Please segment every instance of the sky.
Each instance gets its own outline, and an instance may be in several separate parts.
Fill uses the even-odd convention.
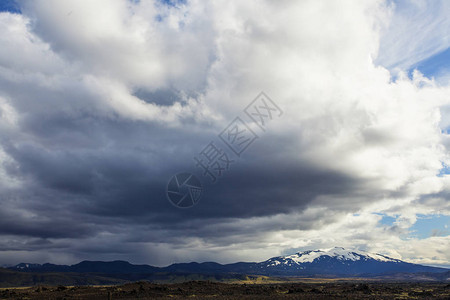
[[[450,34],[450,3],[443,1],[200,1],[52,0],[20,1],[2,0],[0,10],[0,264],[39,263],[73,264],[83,260],[118,260],[162,266],[177,262],[215,262],[260,261],[279,255],[336,246],[379,253],[410,262],[450,267]],[[200,180],[201,198],[192,208],[178,208],[168,200],[173,175],[185,172]],[[197,161],[212,144],[229,163],[221,172],[208,174]],[[232,128],[244,128],[248,138],[238,140],[243,150],[234,151],[229,139]],[[255,115],[255,107],[265,114]]]

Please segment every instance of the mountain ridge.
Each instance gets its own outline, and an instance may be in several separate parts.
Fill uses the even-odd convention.
[[[224,274],[228,273],[262,275],[269,276],[363,276],[370,277],[385,274],[426,272],[431,273],[443,273],[450,270],[445,268],[426,266],[410,263],[380,254],[356,250],[347,250],[341,247],[335,247],[329,249],[304,251],[289,255],[273,257],[261,262],[240,262],[228,264],[222,264],[214,262],[203,262],[177,263],[164,267],[156,267],[144,264],[135,265],[128,262],[119,260],[107,262],[101,261],[85,261],[72,265],[38,264],[22,263],[7,269],[25,272],[57,272],[80,273],[125,274],[153,274],[165,272],[191,274]]]

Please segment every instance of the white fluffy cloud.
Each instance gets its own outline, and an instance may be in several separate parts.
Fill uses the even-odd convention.
[[[5,237],[0,260],[18,262],[27,258],[45,260],[49,251],[61,262],[73,262],[86,258],[109,259],[119,258],[160,265],[183,259],[220,261],[259,260],[297,249],[337,246],[357,247],[427,264],[448,264],[449,237],[432,237],[422,240],[406,238],[417,214],[450,214],[449,204],[445,197],[450,187],[447,176],[438,176],[442,166],[450,164],[448,153],[449,137],[443,131],[442,108],[450,104],[450,87],[439,85],[417,72],[410,78],[400,71],[394,81],[386,67],[406,65],[398,57],[403,48],[379,48],[386,27],[399,27],[392,5],[381,1],[240,1],[191,1],[169,5],[156,1],[39,1],[22,2],[23,16],[0,12],[0,124],[1,194],[8,199],[0,214],[14,216],[22,223],[3,230]],[[284,111],[283,117],[272,123],[268,131],[214,190],[213,197],[193,208],[192,216],[173,210],[161,194],[167,176],[186,164],[200,147],[228,124],[263,89]],[[74,222],[78,235],[48,229],[65,221]],[[397,217],[395,226],[381,225],[379,213]],[[431,48],[425,50],[429,54],[446,45],[435,36]],[[63,214],[60,218],[52,219],[50,213]],[[100,246],[85,241],[102,241]]]

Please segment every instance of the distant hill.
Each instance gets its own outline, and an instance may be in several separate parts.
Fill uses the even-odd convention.
[[[63,273],[33,273],[9,270],[4,268],[0,268],[0,287],[28,286],[43,285],[95,285],[118,284],[127,282],[127,280],[116,278],[109,278],[94,274]]]

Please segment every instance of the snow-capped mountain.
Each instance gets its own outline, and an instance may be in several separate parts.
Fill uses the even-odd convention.
[[[122,261],[105,262],[97,261],[84,261],[75,265],[31,264],[20,264],[8,269],[17,271],[32,272],[65,272],[88,273],[99,273],[110,276],[118,276],[122,274],[135,274],[131,277],[136,279],[151,278],[160,274],[235,274],[281,276],[312,276],[343,277],[353,276],[366,277],[404,273],[440,273],[449,272],[448,269],[424,266],[405,262],[382,255],[359,251],[347,250],[343,248],[336,247],[331,249],[307,251],[285,256],[274,257],[262,262],[242,262],[224,265],[212,262],[196,263],[178,263],[162,268],[145,265],[135,265]]]
[[[399,272],[431,272],[436,271],[436,268],[423,266],[409,263],[379,254],[370,253],[362,251],[347,250],[341,247],[336,247],[331,249],[300,252],[291,255],[275,257],[263,262],[259,263],[259,269],[264,271],[269,274],[310,275],[315,274],[358,275],[377,274]]]
[[[38,269],[42,267],[42,265],[38,264],[25,263],[21,263],[13,267],[16,269],[21,270],[25,270]]]
[[[383,255],[370,253],[361,251],[353,251],[347,250],[341,247],[336,247],[331,249],[321,250],[316,250],[301,252],[294,254],[286,256],[275,257],[270,259],[266,261],[268,265],[266,266],[289,265],[287,266],[301,265],[305,263],[312,263],[316,260],[320,260],[321,258],[326,257],[335,258],[340,261],[366,261],[375,260],[381,262],[392,262],[397,263],[402,261],[395,259]]]

